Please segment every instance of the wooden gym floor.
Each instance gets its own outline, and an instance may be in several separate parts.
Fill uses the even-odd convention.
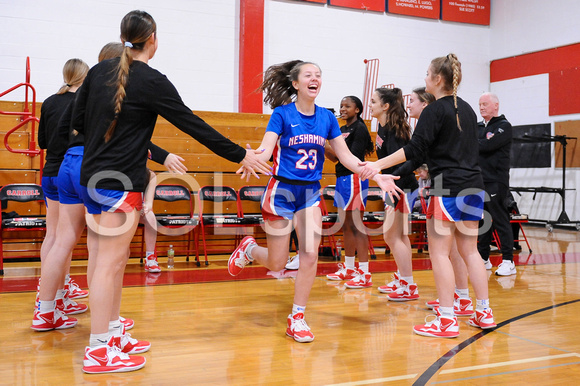
[[[126,271],[122,315],[136,320],[133,337],[152,341],[145,368],[132,373],[88,375],[81,371],[84,347],[88,342],[90,320],[89,313],[78,315],[79,325],[73,329],[40,333],[30,329],[39,263],[10,262],[5,265],[5,274],[0,280],[0,384],[21,385],[37,384],[142,385],[236,384],[247,385],[287,384],[337,385],[460,384],[486,385],[573,384],[580,379],[580,335],[577,330],[580,313],[580,232],[559,229],[550,234],[544,228],[526,226],[525,230],[534,253],[530,255],[525,247],[515,256],[517,275],[507,277],[489,276],[490,298],[498,328],[484,331],[468,326],[465,318],[460,318],[460,336],[456,339],[427,338],[413,334],[412,326],[423,322],[429,313],[424,303],[437,297],[427,254],[414,254],[415,279],[419,286],[420,300],[403,303],[390,302],[375,289],[390,279],[395,267],[392,257],[381,254],[371,264],[374,288],[359,290],[345,289],[343,283],[329,282],[324,275],[337,269],[335,262],[322,259],[306,312],[306,318],[316,338],[311,344],[299,344],[285,336],[285,322],[292,305],[293,271],[274,273],[258,266],[247,267],[240,278],[232,279],[227,273],[226,256],[213,256],[209,266],[199,268],[178,256],[175,270],[167,271],[161,257],[163,272],[157,275],[145,273],[137,260],[131,260]],[[86,261],[75,261],[71,273],[81,286],[86,286]],[[496,267],[502,257],[495,253],[491,260]]]

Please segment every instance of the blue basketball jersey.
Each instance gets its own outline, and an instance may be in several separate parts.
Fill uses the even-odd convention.
[[[342,135],[336,118],[329,110],[315,105],[315,114],[311,116],[304,115],[297,111],[295,103],[291,103],[276,108],[271,116],[266,130],[276,133],[279,137],[273,152],[274,170],[274,175],[291,180],[308,181],[312,182],[321,180],[323,164],[325,157],[325,143],[327,139],[333,139]]]

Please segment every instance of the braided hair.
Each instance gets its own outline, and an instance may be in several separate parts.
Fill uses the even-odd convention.
[[[147,41],[156,31],[156,24],[151,15],[144,11],[135,10],[128,13],[123,19],[121,23],[121,40],[124,45],[116,71],[117,75],[117,89],[114,100],[114,118],[105,134],[105,142],[107,142],[112,138],[122,107],[123,101],[126,95],[125,88],[128,82],[129,68],[133,61],[132,50],[142,51]]]
[[[441,75],[444,82],[444,87],[445,91],[452,92],[454,100],[454,104],[456,115],[457,125],[460,131],[462,130],[459,119],[457,99],[457,90],[462,79],[461,64],[454,53],[450,53],[445,57],[439,57],[432,60],[431,65],[432,75]]]

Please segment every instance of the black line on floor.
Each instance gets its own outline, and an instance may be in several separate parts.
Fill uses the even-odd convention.
[[[580,302],[580,298],[555,305],[549,306],[514,317],[499,323],[495,329],[483,330],[479,333],[467,339],[447,352],[435,362],[424,372],[420,376],[412,385],[424,385],[451,359],[462,350],[479,339],[488,334],[494,332],[494,330],[502,327],[508,324],[524,318],[530,316],[552,309],[574,303]]]

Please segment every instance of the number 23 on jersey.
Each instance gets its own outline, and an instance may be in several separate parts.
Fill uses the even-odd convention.
[[[297,153],[303,156],[296,162],[295,169],[305,170],[309,169],[313,170],[316,168],[317,160],[317,149],[311,149],[308,151],[304,149],[298,149]]]

